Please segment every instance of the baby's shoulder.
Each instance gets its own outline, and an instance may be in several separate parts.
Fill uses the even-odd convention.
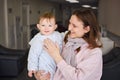
[[[62,38],[62,36],[60,32],[56,31],[54,32],[54,36],[58,38]]]

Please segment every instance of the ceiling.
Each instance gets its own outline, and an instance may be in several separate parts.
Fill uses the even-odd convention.
[[[98,7],[98,4],[99,0],[77,0],[80,2],[78,3],[72,3],[72,4],[64,0],[46,0],[48,1],[57,3],[64,4],[68,4],[73,5],[71,4],[82,5],[86,4],[84,5],[88,4],[86,5],[91,5],[93,7]]]

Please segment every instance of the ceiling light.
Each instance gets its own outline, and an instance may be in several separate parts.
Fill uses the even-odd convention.
[[[97,7],[90,7],[93,9],[97,9]]]
[[[79,1],[75,0],[65,0],[71,3],[79,3]]]
[[[88,8],[92,7],[89,5],[82,5],[82,7]]]

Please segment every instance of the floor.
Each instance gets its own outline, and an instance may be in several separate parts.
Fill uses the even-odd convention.
[[[22,73],[18,76],[16,77],[0,77],[0,80],[35,80],[35,78],[34,77],[30,78],[27,76],[27,69],[25,68]]]

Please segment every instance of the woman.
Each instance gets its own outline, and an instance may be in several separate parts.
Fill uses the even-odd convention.
[[[100,39],[100,34],[98,24],[94,14],[93,13],[90,9],[85,9],[81,10],[75,10],[72,15],[69,21],[68,32],[65,37],[63,45],[63,49],[61,54],[60,56],[59,48],[56,43],[53,42],[49,39],[44,40],[45,49],[54,60],[55,61],[57,65],[57,69],[53,80],[100,80],[102,73],[102,52],[100,48],[101,46]],[[35,74],[37,80],[49,80],[50,76],[49,72],[44,75],[41,75],[45,72],[43,71],[39,71],[39,72]]]

